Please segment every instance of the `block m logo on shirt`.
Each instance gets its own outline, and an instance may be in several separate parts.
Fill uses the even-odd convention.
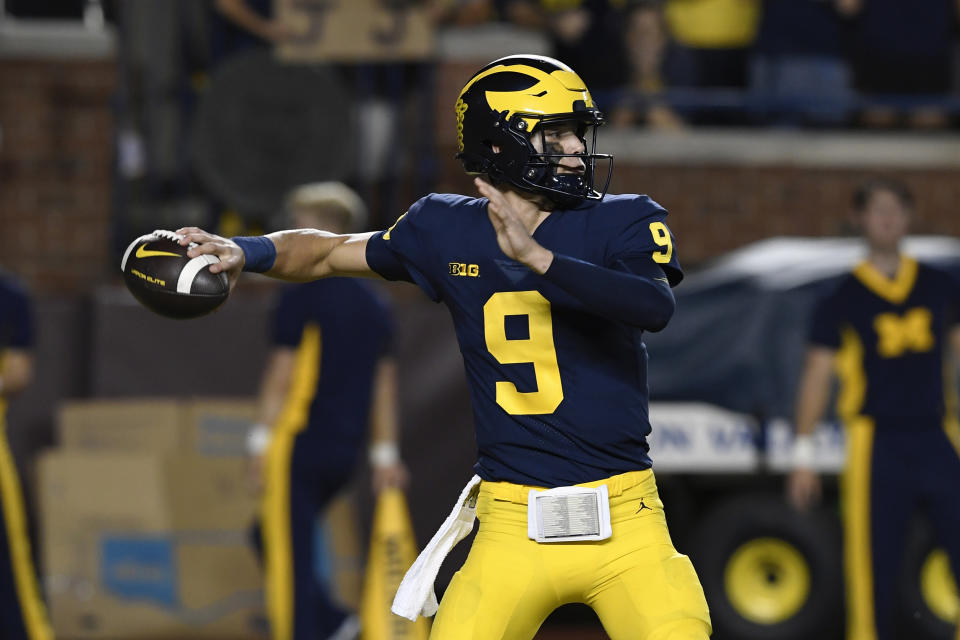
[[[935,341],[932,329],[932,313],[928,308],[918,307],[906,311],[902,316],[895,313],[889,312],[878,314],[874,319],[874,327],[878,337],[877,351],[880,356],[886,358],[900,357],[909,351],[919,353],[929,351],[934,347]]]

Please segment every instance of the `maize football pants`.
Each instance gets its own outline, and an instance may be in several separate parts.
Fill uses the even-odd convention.
[[[612,640],[705,640],[711,633],[709,612],[699,580],[689,559],[675,550],[671,540],[652,470],[624,474],[580,486],[609,486],[612,535],[608,540],[565,543],[537,543],[527,537],[527,498],[530,487],[508,483],[482,482],[476,507],[480,526],[464,566],[456,573],[444,595],[430,636],[432,640],[525,640],[533,637],[550,612],[565,603],[585,603],[594,609]]]

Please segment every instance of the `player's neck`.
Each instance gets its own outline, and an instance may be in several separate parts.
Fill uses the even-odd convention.
[[[505,192],[506,197],[509,202],[529,233],[532,235],[542,222],[550,215],[550,211],[545,211],[540,208],[540,204],[536,198],[530,198],[511,190]]]
[[[550,214],[552,212],[537,210],[529,222],[525,220],[525,224],[531,236],[535,231]]]
[[[898,249],[883,249],[871,248],[867,260],[876,269],[890,278],[894,278],[898,271],[901,259],[901,255]]]

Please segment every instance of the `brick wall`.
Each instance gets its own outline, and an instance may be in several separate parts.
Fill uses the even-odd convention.
[[[112,61],[57,61],[0,59],[0,126],[4,132],[0,152],[0,263],[21,274],[37,292],[82,293],[109,277],[110,218],[113,214],[111,180],[113,120],[111,103],[116,72]],[[618,159],[611,191],[649,193],[671,211],[671,220],[685,263],[693,265],[750,242],[774,235],[832,235],[849,232],[847,213],[850,194],[856,183],[875,172],[856,168],[760,166],[653,164],[632,166]],[[960,235],[960,217],[955,213],[960,191],[954,168],[899,170],[891,165],[883,173],[901,175],[916,192],[918,203],[916,232]],[[478,65],[459,62],[442,65],[437,78],[437,152],[441,165],[436,191],[474,192],[454,158],[455,132],[452,98]]]
[[[3,135],[0,151],[0,263],[21,275],[35,290],[55,293],[84,291],[104,277],[111,217],[111,175],[113,122],[111,100],[114,90],[115,75],[113,61],[80,61],[0,59],[0,125]]]
[[[617,166],[611,190],[617,192],[638,190],[649,194],[670,211],[669,223],[677,238],[681,256],[687,264],[695,264],[751,242],[778,235],[831,236],[854,233],[850,217],[851,195],[858,184],[868,177],[878,175],[878,171],[858,169],[778,167],[746,168],[725,166],[707,167],[661,166],[657,167]],[[917,198],[917,211],[912,229],[914,233],[960,235],[960,216],[956,213],[960,199],[960,182],[956,178],[956,170],[921,170],[886,168],[880,174],[897,176],[910,186]]]

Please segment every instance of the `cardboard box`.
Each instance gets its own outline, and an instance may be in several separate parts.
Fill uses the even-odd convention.
[[[182,403],[175,399],[112,399],[100,400],[68,401],[61,406],[57,420],[57,434],[60,445],[68,449],[142,451],[162,452],[179,450],[187,438],[185,431],[185,410]]]
[[[247,529],[258,502],[247,490],[242,459],[216,459],[176,453],[108,452],[62,450],[45,453],[38,464],[42,556],[52,621],[58,637],[85,638],[260,638],[263,630],[262,577],[249,543]]]
[[[260,498],[250,493],[245,460],[206,458],[184,454],[163,454],[56,450],[42,454],[39,464],[39,488],[42,520],[45,531],[111,527],[140,532],[214,530],[235,530],[247,527],[255,515]]]
[[[184,447],[199,455],[214,457],[245,457],[247,453],[246,446],[248,432],[258,418],[258,406],[255,399],[239,398],[193,398],[185,404],[186,440]]]
[[[205,534],[186,535],[173,533],[138,536],[122,532],[90,531],[79,550],[95,560],[95,572],[78,574],[48,571],[46,579],[50,616],[56,636],[80,639],[162,639],[218,638],[234,640],[264,638],[266,629],[261,576],[252,551],[239,535]]]
[[[58,417],[58,439],[62,448],[80,450],[144,451],[152,453],[182,451],[210,457],[235,458],[246,457],[246,437],[257,416],[257,403],[253,398],[225,398],[103,399],[66,402],[61,408]]]

